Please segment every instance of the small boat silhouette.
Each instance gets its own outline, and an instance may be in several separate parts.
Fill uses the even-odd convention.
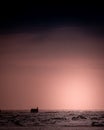
[[[36,108],[31,108],[30,112],[33,113],[38,113],[39,109],[38,111],[38,107]]]

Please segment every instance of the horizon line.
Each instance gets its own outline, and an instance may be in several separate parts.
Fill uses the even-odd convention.
[[[104,109],[46,109],[42,108],[42,109],[38,107],[40,111],[104,111]],[[36,107],[31,107],[31,108],[25,109],[26,108],[22,109],[11,109],[13,108],[9,109],[0,109],[2,111],[28,111],[32,108],[34,108]]]

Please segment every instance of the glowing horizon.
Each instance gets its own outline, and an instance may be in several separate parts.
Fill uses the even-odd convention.
[[[21,33],[5,35],[0,36],[0,70],[1,71],[0,76],[0,109],[29,109],[33,107],[37,107],[37,106],[41,109],[55,110],[56,109],[60,110],[64,109],[75,110],[104,110],[104,85],[103,81],[104,75],[104,64],[103,39],[93,37],[82,31],[74,28],[73,34],[69,27],[68,29],[63,27],[64,28],[54,28],[50,31],[39,32],[29,33]]]

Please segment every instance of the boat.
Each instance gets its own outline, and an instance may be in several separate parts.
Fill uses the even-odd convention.
[[[31,108],[30,112],[33,113],[38,113],[39,112],[38,107],[36,108]]]

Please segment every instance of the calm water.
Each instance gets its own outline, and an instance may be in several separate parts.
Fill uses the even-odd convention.
[[[41,111],[38,113],[31,113],[28,111],[2,111],[0,114],[0,127],[26,127],[49,126],[61,126],[66,127],[77,126],[81,126],[85,127],[90,126],[94,127],[96,126],[100,127],[101,125],[103,128],[104,124],[104,111],[72,111]]]

